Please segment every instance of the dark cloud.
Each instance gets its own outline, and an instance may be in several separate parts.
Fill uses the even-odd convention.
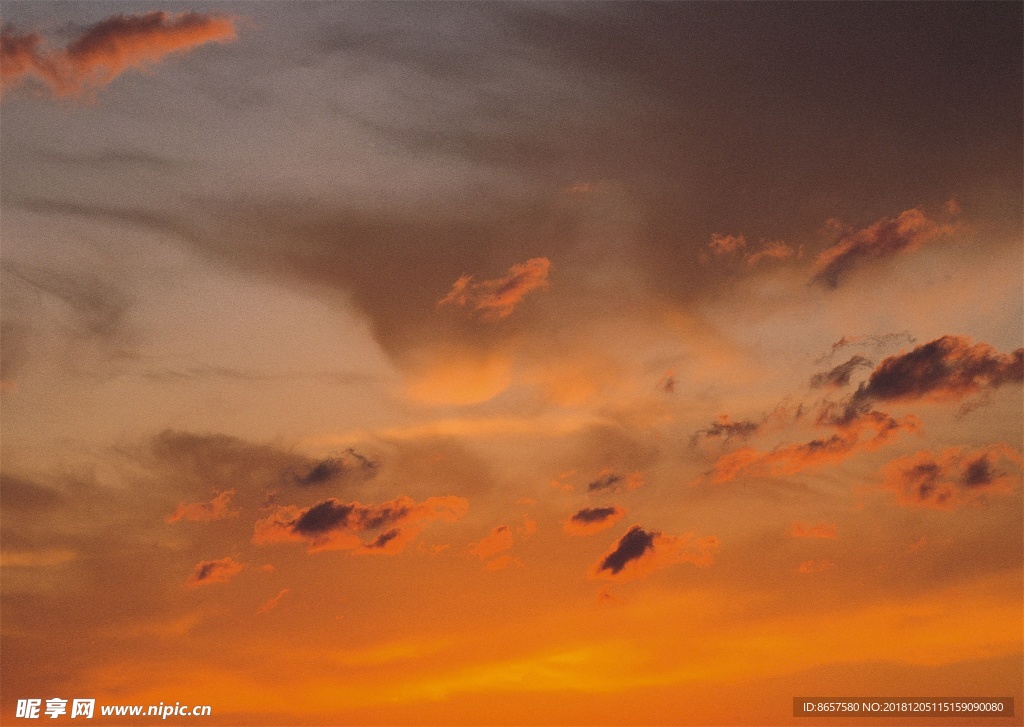
[[[468,509],[468,500],[452,496],[432,497],[418,503],[411,498],[404,496],[391,501],[374,505],[366,505],[356,502],[344,503],[332,497],[305,509],[294,506],[279,506],[267,517],[255,523],[252,542],[256,544],[297,541],[309,543],[309,551],[337,549],[354,550],[372,546],[388,552],[400,552],[402,546],[417,535],[423,525],[436,521],[455,521],[462,517]],[[386,529],[395,533],[381,540],[377,537],[368,544],[363,542],[359,535],[368,531]]]
[[[882,488],[893,492],[899,505],[908,507],[950,510],[995,494],[1012,492],[1019,482],[1018,472],[1022,459],[1020,453],[1004,444],[997,444],[974,450],[964,450],[960,448],[948,448],[937,452],[923,451],[894,460],[884,467]],[[1015,472],[1007,471],[1008,465]]]
[[[837,366],[826,372],[815,374],[812,378],[810,384],[812,388],[822,388],[837,389],[847,386],[853,373],[859,368],[870,368],[874,363],[860,355],[855,355],[844,363]]]
[[[609,473],[591,482],[587,486],[587,490],[591,492],[607,490],[616,490],[623,481],[623,476],[615,473]]]
[[[587,524],[592,523],[602,522],[615,515],[621,512],[621,509],[615,506],[607,507],[585,508],[572,515],[571,520],[578,523],[583,523]]]
[[[289,479],[299,486],[306,487],[322,485],[338,481],[347,477],[355,477],[366,479],[373,477],[377,473],[378,464],[351,448],[347,448],[343,454],[339,456],[326,458],[317,462],[300,472],[292,471],[288,473]]]
[[[973,460],[967,462],[961,481],[962,484],[967,487],[983,487],[991,484],[997,475],[993,468],[990,456],[986,453]]]
[[[895,218],[883,218],[860,230],[844,232],[836,243],[818,255],[813,281],[822,283],[830,288],[836,288],[852,269],[868,260],[889,258],[903,252],[915,250],[941,236],[952,234],[953,226],[940,224],[931,220],[919,209],[914,208],[903,212]]]
[[[295,533],[308,536],[316,536],[335,529],[347,527],[356,506],[343,504],[336,500],[332,499],[320,503],[308,509],[294,522],[292,528]]]
[[[598,571],[608,571],[613,575],[617,574],[631,561],[638,559],[649,550],[653,550],[655,538],[659,533],[645,531],[639,525],[635,525],[624,535],[618,541],[611,552],[607,554],[601,562]]]
[[[18,513],[22,516],[25,511],[37,512],[51,510],[59,506],[65,499],[63,493],[48,487],[42,486],[31,480],[0,472],[0,510],[9,514]]]
[[[401,534],[401,530],[395,528],[381,534],[370,543],[366,544],[366,549],[382,549],[386,547],[388,543],[398,538]]]
[[[695,480],[695,485],[707,481],[717,484],[730,482],[741,476],[769,476],[790,475],[809,469],[840,462],[862,451],[872,451],[891,442],[899,433],[919,431],[921,424],[917,417],[908,415],[898,420],[886,413],[863,408],[835,405],[824,410],[818,419],[818,424],[839,430],[834,434],[798,444],[781,445],[770,451],[766,451],[745,447],[719,457],[710,471]]]
[[[186,586],[190,588],[214,583],[223,583],[228,581],[244,569],[244,565],[236,561],[231,556],[220,559],[208,561],[200,561],[195,567],[192,573],[186,582]]]
[[[572,535],[587,535],[598,532],[611,527],[625,516],[627,510],[618,506],[605,506],[603,507],[583,508],[572,515],[564,524],[563,528],[566,533]]]
[[[973,344],[967,336],[947,335],[904,353],[884,359],[859,388],[854,396],[854,403],[869,401],[891,402],[924,399],[939,401],[959,400],[983,390],[994,389],[1008,383],[1016,383],[1024,380],[1024,349],[1017,349],[1007,354],[1000,354],[990,345],[983,343]]]
[[[745,439],[758,431],[764,422],[759,423],[748,420],[732,421],[728,415],[721,415],[719,419],[706,428],[698,431],[691,435],[690,442],[691,446],[695,446],[703,438],[707,439],[723,437],[726,442],[734,437]]]

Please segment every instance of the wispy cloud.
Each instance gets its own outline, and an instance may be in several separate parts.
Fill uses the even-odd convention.
[[[859,452],[874,450],[890,442],[901,432],[916,432],[920,430],[920,419],[910,414],[898,420],[883,412],[865,411],[847,421],[834,421],[830,424],[838,430],[835,434],[803,443],[786,445],[767,451],[746,447],[724,455],[717,460],[710,471],[695,480],[694,484],[705,482],[717,484],[730,482],[741,476],[774,476],[795,474],[804,470],[841,462]]]
[[[914,251],[942,236],[949,235],[955,231],[955,226],[948,224],[941,224],[928,218],[920,208],[913,208],[900,213],[896,218],[883,218],[859,230],[843,229],[837,221],[831,221],[833,226],[842,229],[839,239],[820,254],[815,262],[815,273],[813,279],[829,288],[837,288],[853,269],[865,261],[887,259],[902,253]]]
[[[827,371],[816,374],[812,377],[810,384],[812,388],[838,389],[848,385],[853,374],[858,368],[871,368],[874,364],[864,356],[856,355],[845,362]]]
[[[480,313],[483,318],[491,320],[501,319],[508,316],[528,293],[548,286],[548,276],[551,266],[550,260],[544,257],[530,259],[523,263],[513,265],[506,276],[495,279],[473,282],[473,275],[464,275],[457,280],[448,294],[438,301],[438,306],[449,305],[468,306]]]
[[[20,33],[10,26],[4,26],[0,32],[0,93],[4,93],[23,84],[28,79],[36,80],[48,88],[54,97],[80,96],[105,86],[129,69],[143,69],[159,62],[170,53],[182,53],[209,42],[230,42],[236,38],[235,19],[222,15],[191,12],[171,14],[161,10],[139,15],[114,15],[87,28],[64,48],[54,49],[49,47],[42,36],[36,32]]]

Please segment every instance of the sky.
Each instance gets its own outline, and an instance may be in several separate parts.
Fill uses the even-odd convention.
[[[0,722],[15,718],[20,699],[93,699],[100,705],[209,704],[212,714],[177,723],[245,725],[807,725],[792,713],[794,697],[1016,698],[1017,715],[976,724],[1019,724],[1024,694],[1024,399],[1022,8],[1019,3],[433,2],[60,3],[6,1],[0,15],[0,598]]]

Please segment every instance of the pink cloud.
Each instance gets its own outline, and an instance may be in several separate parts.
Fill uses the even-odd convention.
[[[473,276],[464,275],[457,280],[448,294],[438,301],[438,306],[448,305],[469,306],[480,313],[483,318],[491,320],[501,319],[508,316],[529,292],[548,287],[548,276],[551,265],[550,260],[544,257],[530,259],[523,263],[513,265],[505,277],[477,282],[473,282]]]
[[[191,12],[171,14],[161,10],[139,15],[114,15],[88,28],[63,49],[50,49],[38,32],[18,33],[8,26],[0,30],[0,93],[4,93],[23,84],[27,79],[33,79],[48,87],[54,97],[79,96],[107,85],[128,69],[144,69],[159,62],[168,54],[183,53],[209,42],[230,42],[236,38],[234,19],[221,15]]]

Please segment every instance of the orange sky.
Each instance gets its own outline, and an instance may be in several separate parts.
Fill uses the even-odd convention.
[[[1024,694],[1024,576],[1021,225],[1021,9],[1018,3],[848,4],[387,4],[334,3],[153,6],[16,2],[5,4],[0,58],[2,199],[0,551],[0,723],[15,722],[18,699],[95,698],[98,705],[206,704],[213,714],[188,722],[231,725],[736,725],[811,724],[792,715],[793,697],[1015,697],[1019,715],[977,724],[1019,724]]]

